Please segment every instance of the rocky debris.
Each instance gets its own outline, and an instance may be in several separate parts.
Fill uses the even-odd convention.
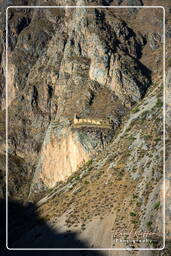
[[[161,40],[161,37],[159,33],[153,33],[149,35],[149,39],[150,47],[154,50],[158,48],[159,48]]]

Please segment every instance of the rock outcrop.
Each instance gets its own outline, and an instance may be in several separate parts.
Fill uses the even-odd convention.
[[[89,159],[89,154],[84,148],[74,134],[66,129],[62,129],[62,134],[58,137],[54,135],[50,135],[49,141],[48,139],[49,135],[49,130],[48,130],[41,150],[40,157],[38,164],[35,171],[34,180],[33,179],[34,185],[31,191],[32,192],[36,190],[40,191],[42,185],[46,186],[46,188],[50,187],[54,187],[57,183],[61,181],[65,181],[72,173],[78,169],[81,164]],[[37,185],[37,190],[36,187],[36,183]]]
[[[80,240],[87,241],[89,247],[139,247],[162,248],[163,211],[162,184],[163,151],[162,118],[162,48],[163,44],[162,27],[162,9],[142,9],[82,8],[30,9],[10,8],[8,12],[9,31],[8,46],[8,110],[9,196],[26,204],[30,201],[35,204],[34,210],[30,204],[27,214],[33,215],[32,209],[51,227],[56,231],[60,230],[66,233],[73,231],[78,235]],[[5,25],[3,18],[0,27],[0,59],[1,63],[0,78],[1,111],[0,120],[0,157],[1,161],[0,172],[1,197],[5,196],[5,88],[4,84],[5,78]],[[12,241],[13,246],[20,246],[24,244],[36,246],[48,236],[45,229],[39,227],[35,228],[34,223],[26,225],[17,218],[19,229],[15,229],[15,224],[12,219],[12,229],[16,236]],[[153,232],[157,234],[157,239],[155,243],[137,243],[129,242],[120,243],[114,239],[114,233],[123,231],[130,232]],[[70,1],[66,3],[72,5],[146,5],[146,1],[109,1],[105,0],[89,1]],[[110,125],[105,127],[89,125],[77,127],[73,125],[75,115],[82,120],[104,120]],[[49,4],[45,1],[40,3],[30,0],[23,4]],[[63,0],[59,0],[57,4],[62,6],[66,4]],[[22,237],[23,232],[28,231],[28,235]],[[23,1],[17,0],[16,4],[21,5]],[[169,27],[166,34],[169,41]],[[33,232],[36,238],[33,244]],[[54,247],[53,240],[50,246]],[[50,4],[56,4],[53,0]],[[168,56],[169,47],[166,54]]]
[[[41,179],[47,176],[47,166],[56,156],[56,150],[50,150],[48,154],[49,159],[44,157],[45,151],[40,149],[41,145],[46,138],[44,133],[52,121],[65,119],[61,129],[68,129],[68,141],[70,136],[76,138],[81,136],[75,136],[75,132],[71,128],[74,114],[87,118],[110,118],[113,130],[108,137],[105,133],[99,136],[99,129],[89,130],[89,134],[95,142],[95,145],[102,147],[111,140],[114,133],[128,109],[142,98],[150,84],[150,73],[138,60],[145,41],[142,35],[136,35],[128,25],[108,10],[104,12],[102,9],[73,9],[47,11],[42,9],[38,10],[28,10],[22,15],[23,10],[9,9],[9,34],[10,38],[9,45],[10,52],[9,57],[9,73],[10,77],[9,88],[9,110],[10,122],[9,127],[15,126],[18,119],[19,135],[13,129],[9,129],[9,142],[11,150],[20,156],[27,152],[28,156],[27,162],[33,161],[36,166],[36,178],[39,172]],[[69,149],[68,153],[61,155],[61,163],[66,162],[67,154],[70,159],[75,159],[75,165],[56,164],[53,162],[51,170],[51,182],[46,182],[49,186],[61,180],[68,177],[76,168],[84,158],[81,155],[87,154],[80,153],[80,157],[75,158],[73,151]],[[78,140],[76,144],[77,152],[84,151]],[[61,135],[57,135],[56,141],[62,141]],[[59,28],[55,34],[55,26]],[[30,59],[29,64],[25,59]],[[38,155],[41,160],[37,160]]]

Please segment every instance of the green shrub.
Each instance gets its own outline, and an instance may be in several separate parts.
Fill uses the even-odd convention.
[[[145,119],[149,113],[149,110],[145,110],[147,111],[143,111],[143,113],[141,115],[141,119],[144,120],[145,120]]]
[[[148,110],[146,110],[142,112],[142,116],[147,116],[148,115],[150,111]]]
[[[142,203],[143,202],[140,201],[136,202],[137,207],[140,207]]]
[[[130,221],[134,224],[138,224],[138,221],[134,219]]]
[[[161,99],[159,98],[158,98],[156,103],[156,107],[162,107],[163,105],[163,103]]]
[[[163,120],[159,118],[156,118],[155,121],[157,123]]]
[[[133,193],[133,197],[134,199],[138,198],[138,195],[134,194]]]
[[[91,158],[90,160],[89,160],[84,164],[87,166],[91,165],[93,161]]]
[[[89,181],[85,180],[84,183],[85,184],[89,184]]]
[[[151,227],[152,223],[153,222],[149,221],[147,223],[147,227]]]
[[[157,142],[161,140],[161,137],[158,137],[153,140]]]
[[[90,167],[86,170],[89,172],[94,168],[92,167]]]
[[[134,212],[130,212],[130,216],[135,217],[137,214]]]
[[[136,138],[131,135],[131,136],[128,137],[129,140],[136,140]]]
[[[125,132],[129,132],[131,129],[131,127],[128,127]]]
[[[80,178],[80,176],[76,176],[75,179],[75,180],[79,180]]]
[[[149,140],[151,137],[151,135],[144,135],[144,139],[147,140]]]
[[[160,206],[160,202],[156,202],[154,205],[154,209],[158,209]]]
[[[137,107],[136,107],[132,109],[132,113],[136,113],[141,110]]]

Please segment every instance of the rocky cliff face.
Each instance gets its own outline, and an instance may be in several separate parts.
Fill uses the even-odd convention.
[[[126,23],[116,17],[110,10],[106,11],[94,9],[69,9],[61,12],[57,9],[52,11],[27,9],[23,16],[23,10],[9,9],[9,33],[10,37],[9,46],[9,115],[10,119],[9,126],[14,128],[18,119],[16,130],[22,131],[18,133],[13,129],[9,129],[9,138],[10,150],[21,156],[28,151],[28,161],[33,161],[37,165],[36,172],[36,183],[54,184],[61,180],[57,176],[63,179],[76,168],[84,158],[80,156],[73,167],[64,171],[66,155],[61,159],[63,168],[53,162],[53,167],[51,171],[51,183],[47,183],[37,177],[45,177],[47,172],[44,167],[55,158],[55,154],[52,150],[48,159],[43,157],[44,149],[39,152],[46,129],[49,130],[54,121],[58,123],[61,130],[55,134],[57,141],[61,139],[62,130],[67,128],[69,133],[74,114],[84,117],[111,119],[113,128],[109,135],[105,131],[103,135],[104,142],[101,141],[98,130],[88,131],[92,139],[88,146],[80,143],[76,151],[90,151],[99,145],[110,141],[124,114],[137,102],[143,97],[150,84],[150,71],[138,60],[142,48],[145,43],[145,38],[140,33],[136,35]],[[72,147],[68,149],[69,158],[74,158]],[[37,157],[39,153],[40,159],[37,164]],[[78,138],[82,136],[77,130]],[[54,174],[63,172],[62,176]],[[55,34],[55,26],[59,27]],[[26,59],[30,58],[29,65]],[[53,127],[54,131],[60,128]],[[51,19],[54,15],[56,20]],[[85,157],[89,155],[84,152]]]
[[[61,131],[66,127],[70,127],[74,114],[84,117],[103,118],[112,120],[113,124],[113,134],[120,121],[129,106],[130,107],[142,98],[150,83],[150,79],[142,64],[137,60],[124,52],[132,53],[134,57],[138,54],[131,52],[131,43],[142,46],[143,37],[136,38],[136,36],[131,34],[131,30],[123,22],[113,18],[112,14],[108,13],[106,15],[101,11],[90,9],[78,9],[74,10],[66,10],[66,16],[73,20],[64,25],[65,19],[61,20],[62,25],[60,33],[55,34],[47,45],[46,56],[42,56],[36,63],[36,67],[32,69],[28,77],[27,85],[33,90],[32,95],[31,104],[35,111],[47,112],[52,125],[54,119],[60,123],[63,121]],[[40,161],[44,161],[43,165],[47,166],[52,161],[54,166],[51,170],[51,178],[56,177],[52,182],[52,184],[61,180],[61,178],[57,178],[56,174],[62,172],[63,176],[62,180],[72,172],[74,168],[65,165],[66,160],[65,152],[61,159],[63,168],[61,169],[60,165],[52,159],[56,158],[56,151],[51,151],[49,160],[43,160],[43,155]],[[102,143],[98,135],[99,131],[95,129],[88,132],[92,139],[89,146],[88,151]],[[74,170],[84,158],[82,154],[76,158],[74,157],[75,152],[70,144],[68,146],[68,157],[75,159]],[[45,70],[45,62],[50,67],[50,71],[48,79],[44,80],[47,75],[47,65]],[[109,142],[112,137],[112,131],[110,136],[103,135],[104,140]],[[79,144],[77,151],[82,147],[81,151],[86,150],[86,145]],[[47,171],[47,167],[40,170],[40,163],[39,170],[40,175]],[[46,95],[42,95],[42,86],[46,88]],[[56,135],[56,140],[60,139],[61,135]],[[62,38],[62,33],[66,33],[65,38]],[[77,130],[78,137],[82,136]],[[56,52],[52,55],[52,48]],[[46,97],[47,104],[43,104]],[[128,46],[124,45],[128,41]],[[56,61],[58,66],[54,65]],[[42,81],[39,80],[41,75]],[[53,48],[55,44],[56,50]],[[71,139],[68,136],[67,140]]]
[[[162,178],[162,149],[163,145],[162,120],[162,9],[110,9],[96,8],[34,9],[19,9],[10,8],[8,14],[9,25],[8,70],[8,113],[9,171],[9,190],[11,197],[27,202],[28,198],[35,201],[45,196],[39,203],[38,214],[48,221],[57,229],[62,227],[63,231],[73,230],[81,232],[80,239],[87,239],[92,234],[92,240],[88,242],[90,247],[121,247],[126,245],[115,242],[109,238],[107,233],[113,234],[113,230],[119,232],[123,229],[129,232],[138,230],[162,233],[162,194],[161,190]],[[4,88],[4,51],[1,49],[1,110],[1,141],[2,177],[4,177],[4,147],[5,143],[4,118],[5,113]],[[75,113],[80,118],[102,119],[110,122],[112,128],[86,127],[76,129],[72,126]],[[124,5],[124,1],[76,1],[76,5],[89,5],[98,4],[109,5],[113,4]],[[138,244],[137,247],[162,247],[161,237],[158,237],[157,244]],[[143,5],[142,1],[137,1],[136,5]],[[59,1],[58,5],[64,5],[63,1]],[[131,5],[130,1],[125,1],[127,5]],[[1,45],[5,45],[2,36]],[[99,227],[101,235],[97,236]],[[4,33],[3,25],[0,33]],[[133,243],[127,243],[130,248]],[[18,242],[25,243],[25,239]],[[4,187],[1,192],[3,197]]]
[[[64,181],[75,171],[76,171],[80,164],[89,159],[89,156],[80,143],[75,135],[69,131],[63,129],[63,133],[58,140],[56,136],[51,135],[49,143],[45,137],[44,143],[42,147],[40,159],[35,171],[34,182],[37,181],[37,190],[39,191],[41,188],[40,180],[48,187],[54,187],[58,181]],[[32,188],[35,192],[35,184]]]

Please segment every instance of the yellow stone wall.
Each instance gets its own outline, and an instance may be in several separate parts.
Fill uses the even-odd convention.
[[[96,119],[82,118],[76,118],[76,116],[74,116],[74,120],[73,124],[77,124],[75,125],[82,124],[87,124],[102,125],[111,125],[109,121],[101,119]]]

